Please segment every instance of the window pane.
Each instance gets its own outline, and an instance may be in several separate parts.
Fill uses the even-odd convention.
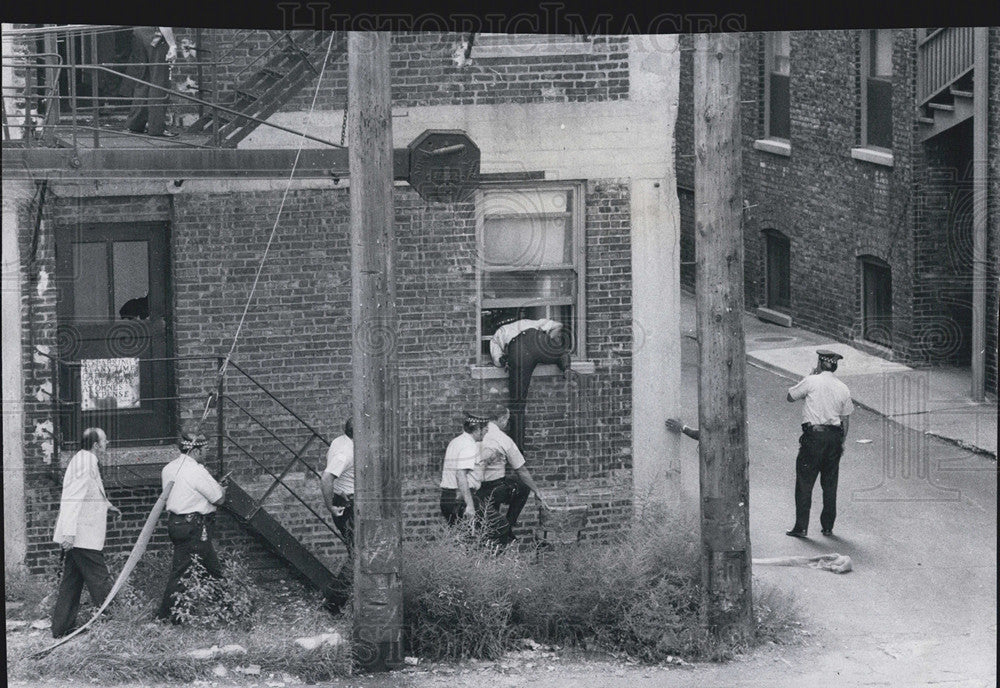
[[[881,30],[872,30],[870,33],[871,43],[870,56],[870,76],[879,77],[891,77],[893,72],[892,67],[892,32],[888,29]]]
[[[566,212],[569,208],[569,192],[565,190],[532,190],[528,191],[513,191],[491,192],[484,196],[482,211],[485,216],[518,214],[523,215],[536,215],[550,213]]]
[[[789,76],[773,73],[770,78],[770,94],[769,123],[768,136],[777,138],[790,139],[790,109]]]
[[[572,263],[570,224],[567,217],[551,218],[503,218],[493,219],[487,218],[484,222],[484,260],[488,265],[501,266],[536,266]]]
[[[867,85],[867,144],[887,148],[892,148],[892,83],[888,80],[869,78]]]
[[[514,298],[524,299],[547,298],[571,298],[575,295],[576,275],[569,270],[559,272],[521,272],[487,273],[483,275],[483,299]]]
[[[106,243],[73,243],[73,289],[74,315],[75,319],[98,320],[107,320],[109,316],[108,297],[108,278],[106,254]]]
[[[790,76],[790,32],[784,31],[780,31],[771,33],[771,73],[778,74],[786,76]]]
[[[148,267],[148,250],[146,241],[121,241],[113,243],[113,252],[115,311],[121,318],[130,318],[147,319],[149,314],[148,301],[149,280]]]

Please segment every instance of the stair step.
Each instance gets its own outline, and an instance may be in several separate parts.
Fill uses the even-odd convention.
[[[284,78],[287,74],[287,72],[275,69],[265,66],[259,71],[276,79],[280,79]]]
[[[957,97],[969,98],[970,99],[974,97],[974,92],[962,90],[953,87],[949,89],[951,94]]]
[[[929,125],[933,125],[936,121],[930,117],[918,116],[917,121],[922,124]]]
[[[931,102],[927,104],[931,109],[943,111],[948,112],[953,112],[955,109],[954,105],[939,103]]]
[[[262,94],[252,92],[247,90],[239,89],[235,89],[234,92],[239,96],[249,99],[253,101],[257,101],[261,99]]]

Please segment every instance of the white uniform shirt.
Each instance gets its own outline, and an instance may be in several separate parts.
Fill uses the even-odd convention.
[[[327,464],[324,472],[336,476],[332,487],[336,493],[349,496],[354,494],[355,490],[354,469],[354,449],[353,440],[344,434],[333,440],[327,452],[326,458]]]
[[[446,450],[440,488],[445,489],[458,489],[457,475],[458,471],[467,469],[471,471],[468,475],[469,490],[479,489],[479,482],[474,475],[476,463],[480,456],[481,446],[469,433],[465,432],[450,441]]]
[[[524,331],[530,329],[538,329],[552,336],[561,330],[562,324],[556,321],[548,319],[533,320],[529,319],[522,319],[499,327],[495,332],[490,343],[491,358],[497,367],[502,367],[500,361],[501,356],[505,354],[508,345],[513,339]]]
[[[110,505],[105,493],[99,471],[97,455],[88,450],[80,450],[72,457],[65,472],[59,512],[52,540],[57,543],[63,543],[69,535],[74,537],[74,548],[103,551],[106,533],[107,510]]]
[[[503,478],[506,472],[504,464],[509,464],[514,471],[525,465],[525,459],[513,439],[502,430],[495,423],[490,422],[482,443],[481,456],[477,462],[474,474],[477,480],[482,483]]]
[[[823,371],[817,374],[809,375],[787,391],[793,400],[806,399],[803,408],[803,423],[826,425],[841,425],[840,416],[849,416],[854,409],[848,387],[829,371]]]
[[[205,467],[186,454],[182,454],[169,463],[162,469],[161,478],[164,489],[171,480],[175,483],[166,503],[166,509],[172,513],[181,515],[196,512],[204,514],[215,512],[216,508],[212,503],[221,499],[224,494],[223,488],[209,473]]]

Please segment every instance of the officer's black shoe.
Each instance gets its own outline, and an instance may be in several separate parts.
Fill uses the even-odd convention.
[[[824,529],[820,532],[825,536],[829,536],[828,537],[833,535],[833,533],[832,529]]]
[[[804,538],[807,537],[806,531],[793,529],[786,532],[786,535],[794,537]]]

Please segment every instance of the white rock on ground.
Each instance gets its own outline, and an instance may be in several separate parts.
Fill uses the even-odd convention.
[[[339,645],[344,643],[343,637],[337,632],[326,633],[315,636],[296,638],[295,643],[307,650],[313,650],[323,645]]]

